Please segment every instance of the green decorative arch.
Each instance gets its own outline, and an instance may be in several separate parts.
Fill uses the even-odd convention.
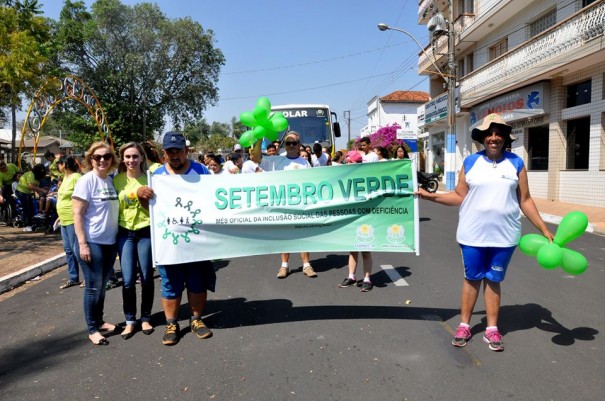
[[[18,165],[21,169],[21,161],[26,132],[31,131],[34,140],[33,155],[33,159],[35,160],[40,134],[48,116],[50,115],[55,107],[62,102],[68,100],[75,100],[84,106],[93,118],[97,126],[102,141],[109,144],[113,148],[114,144],[104,110],[103,109],[95,94],[89,86],[77,77],[69,75],[61,79],[54,77],[47,80],[40,88],[35,95],[28,109],[25,121],[22,130],[18,158]]]

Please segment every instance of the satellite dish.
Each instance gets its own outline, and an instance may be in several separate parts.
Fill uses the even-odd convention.
[[[447,23],[445,19],[441,13],[437,13],[430,19],[427,25],[429,31],[433,35],[438,35],[442,34],[447,33]]]

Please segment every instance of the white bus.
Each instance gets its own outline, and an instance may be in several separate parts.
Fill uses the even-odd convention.
[[[282,112],[289,123],[287,129],[279,133],[279,140],[282,141],[285,134],[289,131],[295,131],[299,133],[303,145],[312,145],[317,142],[322,144],[322,147],[325,147],[333,154],[335,150],[335,144],[336,138],[341,136],[341,132],[336,113],[330,109],[329,105],[307,104],[292,104],[288,105],[272,106],[271,112]],[[263,151],[265,148],[265,144],[263,144]]]

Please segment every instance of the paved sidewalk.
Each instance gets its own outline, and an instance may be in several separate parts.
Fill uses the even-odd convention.
[[[580,205],[557,202],[541,199],[533,198],[544,220],[549,223],[558,224],[565,215],[573,211],[580,211],[586,214],[589,221],[589,225],[586,231],[605,236],[605,208],[592,207]],[[58,252],[53,256],[43,261],[30,266],[10,266],[3,269],[4,276],[0,278],[0,294],[48,272],[65,265],[65,253]],[[28,252],[28,249],[24,249],[20,252]]]
[[[558,224],[564,216],[573,211],[579,211],[584,213],[588,218],[589,224],[586,231],[602,235],[605,235],[605,208],[593,207],[566,203],[534,198],[534,201],[543,219],[548,222]]]

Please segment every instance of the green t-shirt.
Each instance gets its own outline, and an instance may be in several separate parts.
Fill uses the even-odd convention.
[[[19,170],[18,166],[15,166],[17,165],[10,163],[6,164],[7,168],[7,172],[0,172],[0,186],[9,185],[12,183],[15,175]]]
[[[49,167],[49,172],[51,179],[55,180],[59,180],[61,179],[63,175],[60,171],[57,163],[58,159],[54,159],[51,163]]]
[[[162,166],[162,164],[158,163],[153,163],[149,165],[148,170],[153,173],[158,168]]]
[[[39,186],[39,181],[35,179],[33,171],[28,171],[22,175],[18,183],[17,187],[17,191],[21,192],[21,193],[33,195],[34,191],[29,189],[28,185],[31,184],[36,185],[34,186]]]
[[[113,181],[118,197],[120,209],[119,210],[119,226],[131,230],[138,230],[150,226],[150,222],[149,211],[140,204],[137,194],[137,190],[140,186],[147,185],[147,178],[144,174],[136,179],[128,178],[125,172],[117,174]]]
[[[79,173],[71,173],[63,179],[57,193],[57,213],[62,226],[66,226],[74,224],[72,197],[76,183],[82,175]]]

